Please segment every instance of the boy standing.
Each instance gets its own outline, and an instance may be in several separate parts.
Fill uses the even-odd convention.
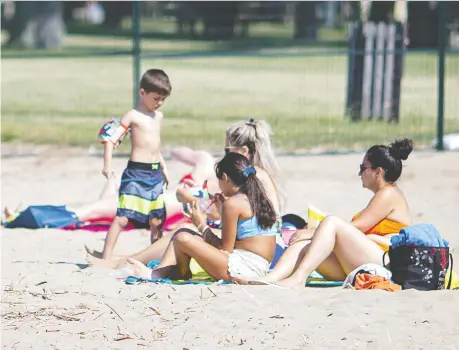
[[[102,257],[107,260],[111,256],[120,233],[130,220],[137,228],[151,228],[151,244],[162,236],[162,225],[165,219],[165,206],[163,196],[163,186],[168,184],[168,176],[165,163],[160,151],[160,133],[163,114],[157,110],[171,93],[171,84],[168,77],[163,70],[155,69],[149,69],[141,78],[139,91],[140,101],[138,105],[123,116],[119,125],[104,126],[103,131],[108,132],[109,136],[104,139],[104,166],[102,171],[103,175],[107,177],[112,173],[111,164],[113,150],[122,140],[130,128],[131,134],[131,147],[130,158],[122,176],[119,191],[119,198],[116,216],[106,236]]]

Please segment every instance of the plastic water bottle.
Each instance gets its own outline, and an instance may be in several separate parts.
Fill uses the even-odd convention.
[[[198,197],[198,206],[203,213],[208,214],[212,211],[211,206],[212,201],[210,199],[207,190],[204,190],[204,193],[202,197]]]
[[[210,199],[209,193],[207,187],[207,179],[201,189],[200,187],[197,192],[193,195],[198,198],[197,204],[200,209],[202,213],[208,214],[212,211],[211,208],[212,201]]]

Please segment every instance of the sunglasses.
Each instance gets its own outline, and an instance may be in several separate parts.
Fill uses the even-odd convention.
[[[363,164],[361,164],[359,165],[360,169],[359,173],[363,173],[365,170],[373,168],[370,166],[366,166]]]

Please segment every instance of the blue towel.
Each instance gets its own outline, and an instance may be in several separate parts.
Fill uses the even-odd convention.
[[[177,285],[196,284],[208,285],[219,284],[219,285],[226,284],[233,284],[228,281],[219,281],[219,282],[200,280],[186,280],[174,281],[168,278],[148,279],[144,279],[132,276],[126,277],[125,283],[130,285],[134,285],[144,283],[171,284]],[[316,271],[314,271],[309,277],[305,285],[313,287],[334,287],[343,285],[343,281],[328,281],[320,274]],[[157,260],[151,260],[147,265],[147,267],[154,269],[160,262]]]
[[[440,234],[434,225],[428,224],[416,224],[404,228],[400,230],[399,234],[392,237],[391,240],[391,246],[394,247],[408,245],[431,247],[448,247],[449,244],[447,240],[442,239]]]
[[[134,285],[144,283],[168,284],[177,285],[185,285],[189,284],[198,285],[214,285],[233,284],[229,281],[221,281],[217,282],[209,281],[191,280],[183,281],[174,281],[167,278],[151,279],[144,279],[132,276],[129,276],[124,282],[129,285]],[[344,282],[340,281],[314,280],[307,280],[305,286],[316,287],[335,287],[342,286]]]

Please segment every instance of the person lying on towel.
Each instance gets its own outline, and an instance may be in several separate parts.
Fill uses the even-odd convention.
[[[63,205],[59,206],[47,205],[30,206],[22,210],[17,209],[13,210],[7,207],[4,208],[3,224],[5,228],[14,228],[21,227],[33,229],[44,228],[82,228],[88,224],[94,224],[102,223],[110,225],[116,215],[118,196],[118,192],[117,181],[113,172],[111,173],[105,185],[97,199],[80,205]],[[187,164],[193,167],[179,182],[178,185],[165,191],[164,195],[165,199],[166,211],[165,229],[168,230],[167,223],[180,215],[183,216],[182,209],[182,204],[176,199],[176,189],[186,191],[189,186],[190,179],[195,183],[203,184],[206,179],[214,173],[214,166],[215,162],[213,157],[209,152],[198,150],[194,150],[184,147],[171,149],[171,159]],[[100,256],[97,252],[91,251],[96,255]],[[27,215],[28,212],[32,212],[32,215]],[[41,219],[37,221],[37,217]]]

